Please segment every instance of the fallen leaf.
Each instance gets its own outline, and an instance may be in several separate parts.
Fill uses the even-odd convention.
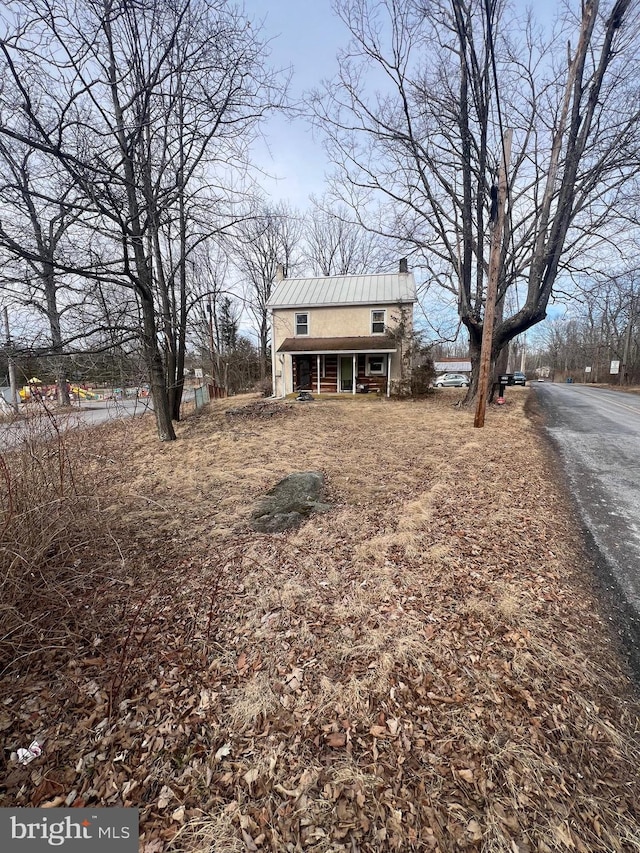
[[[389,736],[389,732],[385,726],[374,725],[370,728],[369,733],[373,736],[377,738],[383,738]]]
[[[167,807],[170,802],[174,797],[174,794],[171,788],[165,785],[161,789],[157,804],[158,809],[163,809]]]
[[[141,848],[140,853],[162,853],[164,846],[164,842],[160,839],[156,838],[146,842],[145,842]]]
[[[258,779],[259,774],[259,770],[256,768],[252,768],[246,772],[243,776],[244,779],[247,784],[250,785]]]
[[[470,841],[482,841],[482,830],[479,824],[476,820],[472,819],[467,825],[466,830],[470,837]]]
[[[339,732],[331,732],[325,736],[325,740],[328,746],[335,748],[344,747],[347,742],[347,737],[345,733]]]
[[[207,710],[214,705],[218,695],[216,692],[205,688],[201,690],[200,696],[200,700],[198,708],[199,711]]]
[[[63,790],[64,786],[50,779],[46,779],[36,787],[31,796],[31,805],[37,807],[41,802],[41,801],[58,793]]]
[[[177,823],[183,824],[185,819],[185,809],[183,805],[181,805],[171,814],[171,819],[175,822],[179,822]]]
[[[388,718],[386,724],[388,729],[391,735],[395,736],[399,730],[400,722],[399,720],[392,718]]]
[[[53,800],[44,803],[40,803],[40,808],[56,808],[61,805],[65,802],[65,797],[61,796],[57,796]]]
[[[227,756],[231,753],[231,743],[226,743],[217,750],[215,754],[215,760],[218,761]]]

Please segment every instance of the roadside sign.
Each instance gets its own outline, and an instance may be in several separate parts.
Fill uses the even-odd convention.
[[[610,370],[610,374],[617,374],[619,373],[620,361],[618,360],[613,360],[611,361]]]
[[[585,366],[584,371],[586,373],[591,373],[592,369],[592,367],[590,366]]]
[[[197,366],[194,370],[195,378],[199,378],[199,379],[203,378],[203,368],[198,368]]]

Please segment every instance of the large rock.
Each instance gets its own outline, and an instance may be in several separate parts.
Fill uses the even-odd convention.
[[[327,512],[331,506],[321,501],[324,483],[324,476],[318,472],[300,472],[290,474],[274,486],[262,499],[252,513],[251,528],[257,532],[274,533],[297,527],[314,512]]]

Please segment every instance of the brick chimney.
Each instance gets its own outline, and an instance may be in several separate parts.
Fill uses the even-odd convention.
[[[408,272],[408,263],[407,258],[401,258],[399,262],[399,273],[402,274],[407,274]]]
[[[282,263],[278,263],[276,267],[275,280],[276,285],[284,279],[284,267]]]

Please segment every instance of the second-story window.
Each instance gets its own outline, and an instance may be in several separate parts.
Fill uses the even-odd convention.
[[[309,334],[309,316],[307,312],[303,313],[296,313],[295,318],[295,332],[296,336],[307,335]]]
[[[385,317],[386,313],[385,310],[371,310],[371,334],[382,334],[385,330]]]

